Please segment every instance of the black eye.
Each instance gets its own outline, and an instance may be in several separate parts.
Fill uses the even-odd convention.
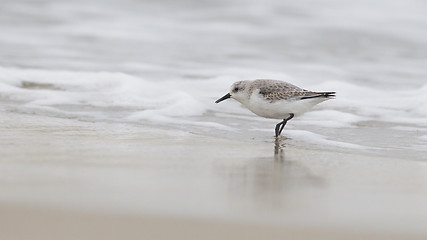
[[[240,89],[237,87],[235,89],[234,87],[234,92],[236,92]]]

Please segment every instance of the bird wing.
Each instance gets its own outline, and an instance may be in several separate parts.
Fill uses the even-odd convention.
[[[303,89],[291,84],[282,81],[272,80],[255,80],[256,84],[259,88],[259,92],[267,101],[274,102],[279,100],[283,100],[295,98],[301,98],[310,95],[311,92]]]
[[[286,82],[277,80],[270,80],[262,79],[264,80],[257,79],[259,80],[255,80],[253,86],[259,89],[259,93],[267,100],[271,102],[275,102],[281,100],[300,100],[316,98],[335,98],[335,92],[315,92],[306,90]],[[255,89],[251,89],[251,93],[252,91]]]

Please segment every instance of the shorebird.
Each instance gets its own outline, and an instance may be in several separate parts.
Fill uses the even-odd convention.
[[[262,117],[274,119],[279,119],[283,120],[276,125],[275,130],[275,136],[278,137],[289,120],[306,112],[316,105],[322,102],[335,97],[335,92],[316,92],[303,89],[284,81],[265,79],[259,79],[255,80],[247,80],[235,82],[230,88],[230,92],[214,102],[218,103],[229,98],[233,98],[239,102],[245,107],[257,115]]]

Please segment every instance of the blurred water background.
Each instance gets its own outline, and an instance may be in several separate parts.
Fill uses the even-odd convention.
[[[261,212],[249,210],[255,208],[271,218],[291,222],[315,219],[322,223],[328,215],[332,224],[357,223],[373,226],[394,219],[391,230],[402,222],[415,219],[421,232],[424,216],[419,207],[425,202],[423,165],[427,151],[427,1],[419,0],[396,1],[380,0],[345,1],[339,0],[312,0],[294,1],[272,0],[252,1],[230,0],[203,1],[71,0],[0,0],[0,111],[4,114],[18,114],[16,120],[2,117],[3,135],[1,140],[9,149],[9,155],[2,160],[2,198],[46,202],[69,201],[71,205],[82,201],[84,206],[114,205],[134,210],[139,208],[223,216],[232,215],[257,218]],[[337,92],[337,98],[318,105],[315,110],[289,122],[282,135],[292,161],[287,163],[270,162],[265,153],[271,154],[274,146],[274,126],[278,121],[257,117],[231,99],[218,105],[213,102],[225,94],[234,81],[258,78],[281,79],[310,90]],[[140,128],[172,136],[171,140],[153,137],[142,147],[136,143],[141,135]],[[203,137],[198,143],[190,144],[193,140],[178,141],[183,136]],[[107,131],[109,124],[119,124],[124,132]],[[24,152],[23,144],[45,150]],[[223,139],[234,141],[234,145],[217,142],[211,139]],[[168,150],[177,157],[161,157]],[[229,155],[222,156],[215,144]],[[37,135],[29,126],[39,126]],[[106,139],[94,136],[99,131]],[[105,148],[102,140],[114,147]],[[225,160],[212,159],[215,155]]]
[[[427,131],[427,34],[425,30],[427,5],[426,1],[362,1],[354,2],[330,0],[324,1],[148,1],[39,1],[2,1],[0,8],[0,74],[0,107],[7,110],[63,118],[75,118],[85,121],[109,121],[130,122],[161,128],[182,129],[200,134],[246,139],[250,137],[262,140],[271,138],[275,121],[260,119],[231,101],[216,106],[213,101],[227,92],[232,82],[243,79],[271,78],[285,80],[310,90],[338,91],[337,100],[322,104],[317,110],[290,124],[287,136],[293,139],[293,144],[313,144],[321,149],[327,145],[355,148],[373,148],[405,154],[410,150],[417,159],[425,158]]]
[[[75,118],[88,121],[126,121],[163,128],[183,129],[202,134],[215,134],[225,137],[247,139],[260,137],[262,141],[271,135],[275,122],[258,118],[235,103],[213,104],[214,100],[225,93],[232,82],[243,79],[269,78],[286,80],[307,89],[338,91],[337,101],[330,101],[289,126],[288,136],[298,141],[307,142],[321,148],[323,144],[357,148],[373,147],[389,151],[425,151],[427,131],[427,70],[426,1],[420,1],[319,1],[144,1],[39,1],[2,1],[0,8],[0,27],[2,31],[0,38],[0,93],[1,107],[10,111],[25,112],[62,118]],[[423,158],[424,153],[414,153],[412,157]]]

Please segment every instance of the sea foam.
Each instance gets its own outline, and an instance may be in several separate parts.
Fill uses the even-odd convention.
[[[77,111],[68,111],[68,109],[76,109],[89,115],[96,114],[92,109],[102,109],[106,111],[117,110],[122,112],[126,115],[119,118],[137,116],[148,119],[155,115],[169,117],[180,117],[197,116],[203,114],[206,109],[199,101],[188,93],[176,88],[176,84],[151,82],[122,73],[94,72],[51,71],[43,70],[28,70],[5,68],[0,68],[0,97],[4,103],[20,103],[15,105],[15,109],[34,109],[50,107],[51,111],[61,111],[72,115]]]
[[[218,127],[228,128],[219,118],[242,115],[247,116],[253,121],[265,121],[240,106],[236,101],[228,100],[227,104],[215,104],[214,101],[228,91],[230,85],[240,77],[231,74],[198,80],[175,79],[160,81],[138,77],[122,73],[98,72],[56,71],[30,69],[0,68],[0,97],[2,102],[14,107],[18,111],[43,109],[44,113],[54,112],[63,114],[67,117],[74,116],[84,116],[99,119],[122,121],[139,121],[158,122],[170,124],[183,124],[205,125],[211,127],[218,123]],[[408,125],[423,128],[427,127],[427,84],[418,89],[410,90],[387,90],[357,85],[340,81],[327,81],[313,85],[310,89],[317,90],[337,91],[337,98],[318,105],[313,111],[302,116],[296,124],[309,125],[330,128],[355,127],[359,122],[368,121],[377,121]],[[209,112],[215,113],[208,119],[202,117]],[[297,85],[305,85],[301,82],[288,80]],[[107,112],[115,114],[105,114]]]

